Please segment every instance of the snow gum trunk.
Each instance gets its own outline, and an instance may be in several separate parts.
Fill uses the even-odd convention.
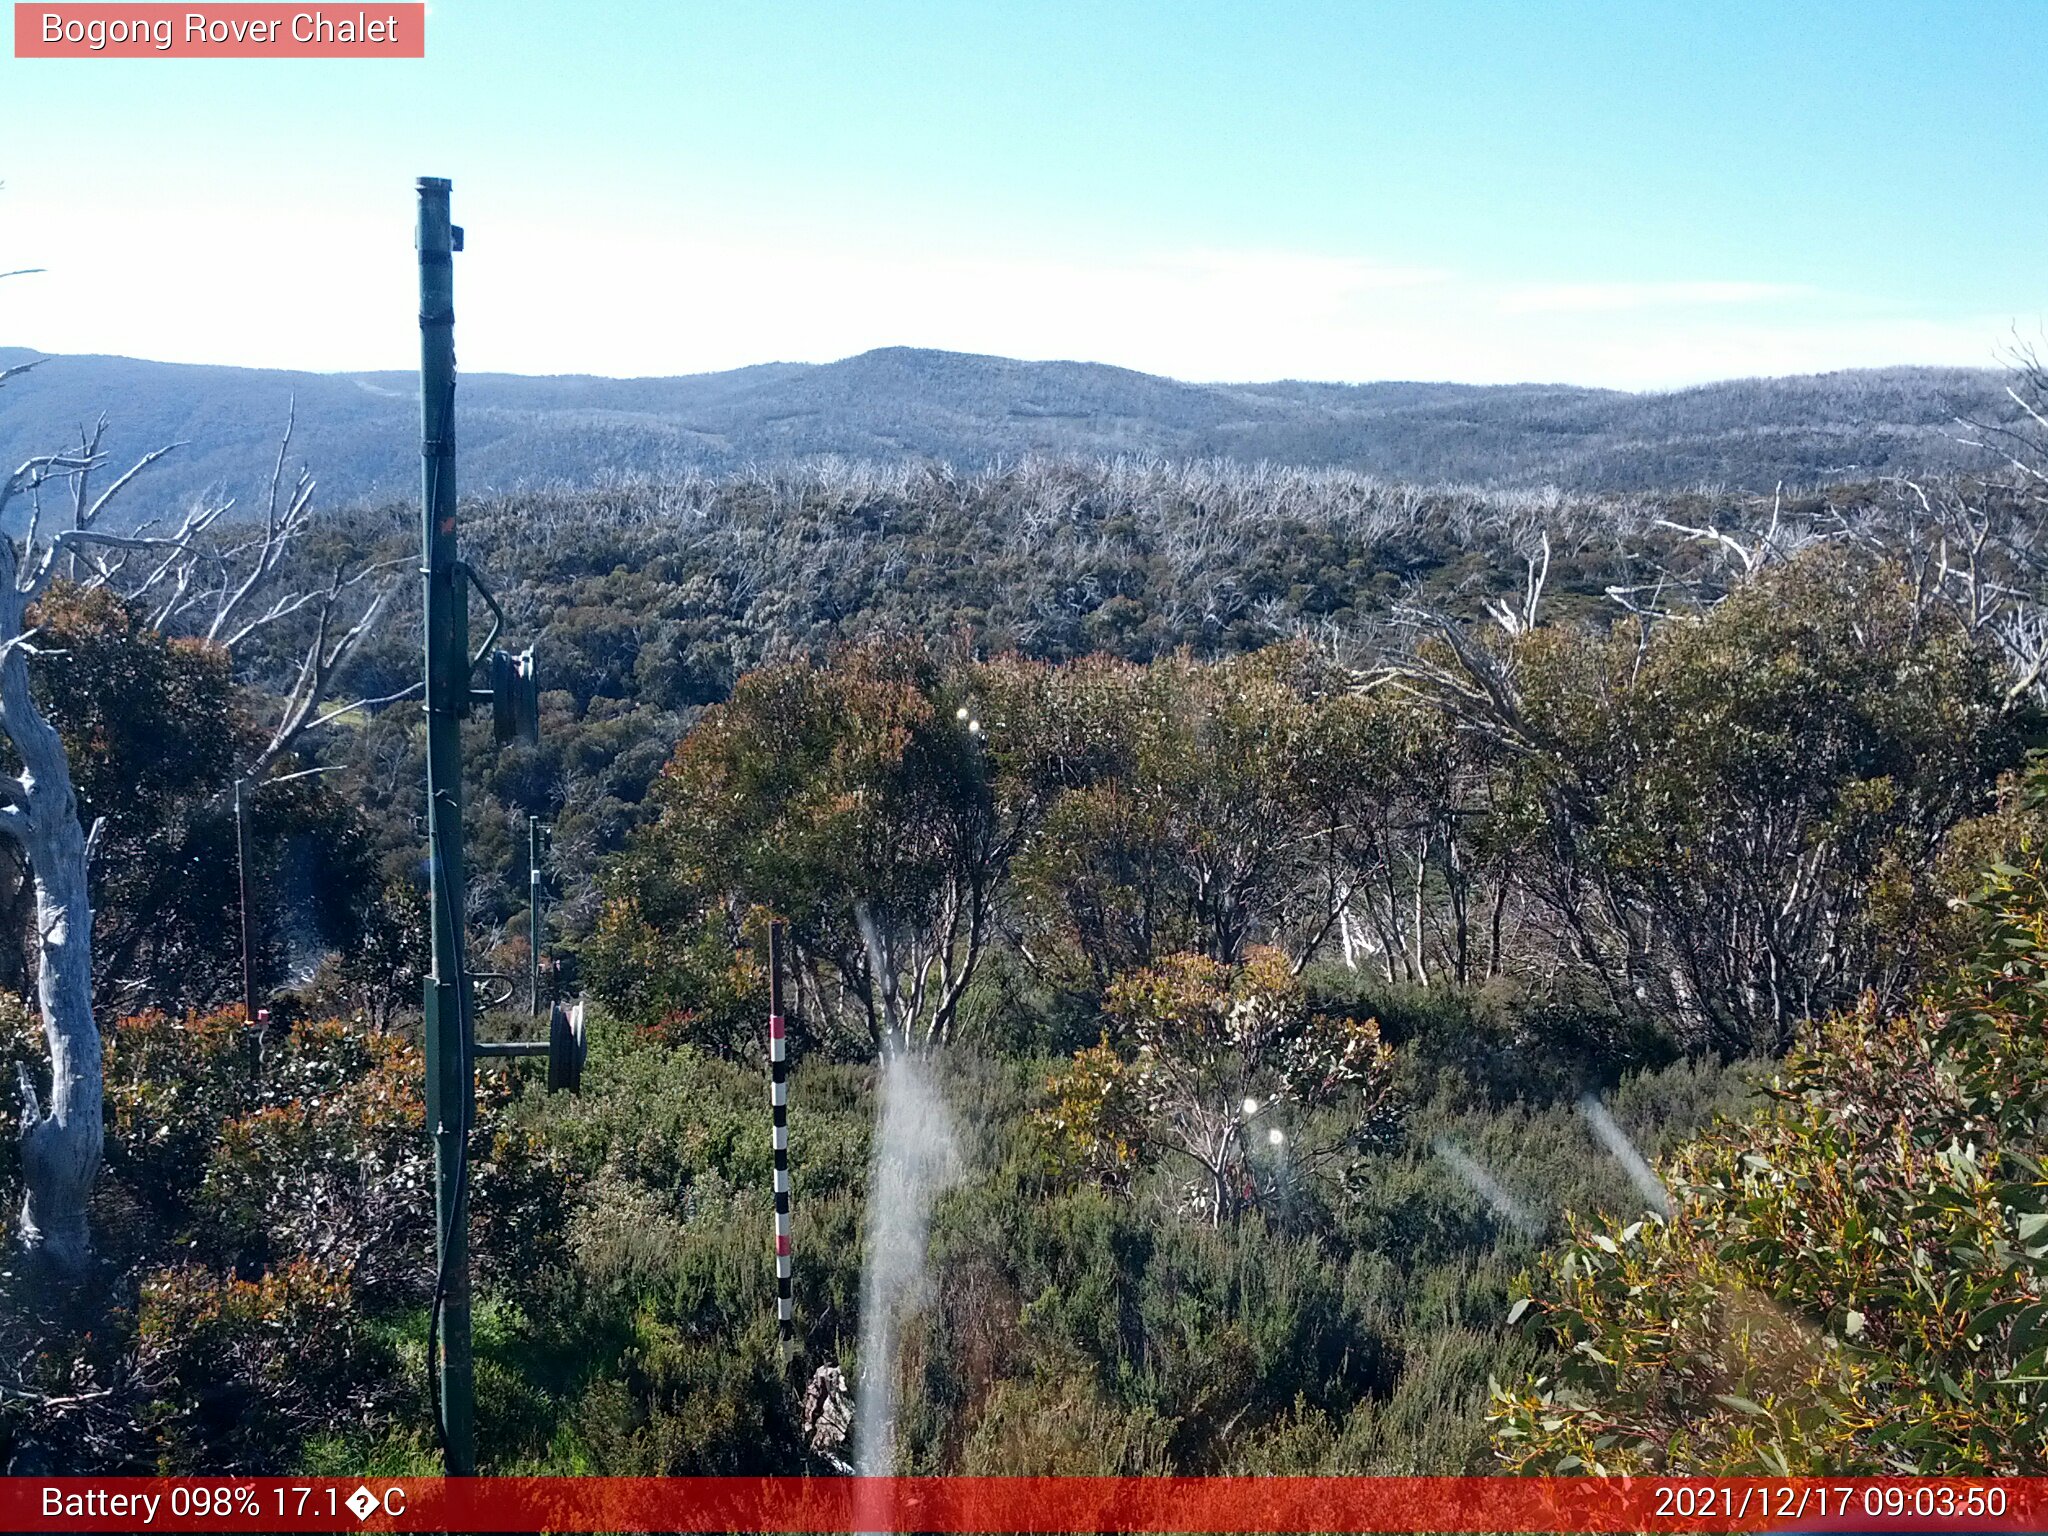
[[[102,1157],[102,1048],[91,1010],[89,940],[91,917],[84,880],[84,840],[75,815],[58,820],[49,857],[34,857],[37,919],[41,935],[38,995],[51,1061],[50,1103],[36,1115],[32,1096],[23,1134],[24,1198],[20,1222],[22,1244],[66,1271],[82,1268],[90,1245],[85,1208]]]
[[[39,971],[38,1002],[50,1060],[49,1099],[44,1105],[24,1072],[22,1147],[24,1193],[19,1234],[22,1247],[62,1271],[75,1272],[84,1266],[90,1247],[86,1204],[101,1161],[103,1130],[102,1046],[92,1011],[90,955],[92,916],[87,887],[87,846],[56,732],[37,716],[30,728],[19,712],[8,708],[24,758],[44,758],[25,775],[30,801],[22,832],[35,884]],[[0,700],[26,703],[26,676],[0,677]],[[18,651],[0,664],[0,672],[26,674]]]

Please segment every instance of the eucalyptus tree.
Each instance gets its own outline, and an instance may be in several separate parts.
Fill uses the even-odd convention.
[[[1921,612],[1895,567],[1845,543],[1821,543],[1755,568],[1704,614],[1652,620],[1641,633],[1542,626],[1516,634],[1476,632],[1434,615],[1413,651],[1389,658],[1377,679],[1420,693],[1507,764],[1500,814],[1525,830],[1512,875],[1542,910],[1545,925],[1617,1011],[1662,1021],[1690,1044],[1738,1052],[1782,1049],[1799,1023],[1901,981],[1933,898],[1926,878],[1949,830],[1987,805],[2000,773],[2019,762],[2030,720],[2010,709],[2000,656],[1946,611]]]
[[[715,994],[718,946],[695,942],[706,929],[724,936],[723,955],[745,942],[758,912],[788,919],[798,1015],[808,1034],[867,1049],[893,1044],[927,1049],[945,1044],[993,932],[996,896],[1024,830],[1025,808],[1008,796],[976,695],[976,671],[908,642],[877,641],[842,651],[828,667],[798,661],[759,669],[741,678],[729,700],[704,712],[652,792],[659,813],[609,874],[605,906],[589,958],[599,993],[645,1023],[687,1016]]]

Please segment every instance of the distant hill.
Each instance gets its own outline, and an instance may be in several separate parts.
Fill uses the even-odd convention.
[[[830,454],[879,459],[930,458],[971,465],[1033,453],[1207,457],[1347,467],[1398,480],[1619,491],[1718,485],[1751,489],[1955,466],[1975,461],[1952,437],[1955,417],[2007,417],[2002,375],[1989,371],[1905,368],[1726,382],[1662,394],[1541,385],[1486,387],[1427,383],[1194,385],[1101,364],[1023,360],[890,347],[825,365],[775,364],[671,379],[465,375],[458,395],[464,489],[588,481],[608,471],[715,470]],[[324,374],[169,364],[106,356],[57,356],[0,391],[0,449],[13,461],[74,442],[80,425],[107,413],[109,451],[123,459],[174,438],[189,443],[153,471],[145,499],[155,507],[224,484],[247,502],[262,486],[290,400],[297,399],[295,454],[313,467],[328,502],[411,497],[417,477],[415,378],[405,373]],[[0,367],[38,355],[0,347]]]

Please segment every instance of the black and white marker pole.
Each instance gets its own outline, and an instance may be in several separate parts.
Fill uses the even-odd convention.
[[[792,1280],[791,1187],[788,1154],[786,1032],[783,1005],[783,964],[784,924],[776,920],[769,927],[770,1012],[769,1023],[769,1050],[773,1152],[774,1222],[778,1325],[783,1365],[787,1366],[794,1350],[794,1318]]]

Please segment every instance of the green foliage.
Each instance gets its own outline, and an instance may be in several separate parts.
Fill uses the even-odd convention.
[[[1246,1210],[1282,1207],[1318,1178],[1342,1179],[1345,1161],[1382,1134],[1391,1106],[1392,1052],[1381,1042],[1376,1022],[1336,1017],[1310,1008],[1306,990],[1278,951],[1254,947],[1237,966],[1183,953],[1123,979],[1111,987],[1103,1044],[1079,1053],[1050,1080],[1051,1107],[1041,1117],[1055,1150],[1116,1181],[1136,1167],[1166,1161],[1196,1177],[1183,1199],[1215,1225]]]
[[[1514,787],[1541,833],[1521,874],[1542,896],[1578,960],[1622,1013],[1645,1011],[1669,1022],[1686,1042],[1735,1051],[1781,1049],[1799,1023],[1845,1005],[1867,987],[1895,995],[1944,896],[1932,880],[1945,834],[1988,803],[2001,771],[2018,762],[2027,721],[2005,701],[1999,660],[1944,611],[1924,612],[1891,566],[1820,547],[1753,577],[1699,620],[1597,639],[1546,628],[1517,641],[1501,665],[1512,679],[1513,704],[1485,707],[1490,728],[1534,754]]]
[[[253,1106],[262,1051],[261,1037],[235,1011],[175,1018],[158,1012],[117,1019],[103,1033],[107,1139],[106,1166],[132,1197],[162,1225],[174,1228],[190,1221],[201,1178],[222,1125]]]
[[[900,1428],[906,1467],[934,1471],[1479,1470],[1487,1362],[1523,1360],[1526,1347],[1501,1333],[1510,1277],[1534,1250],[1527,1236],[1492,1219],[1431,1148],[1453,1137],[1531,1206],[1553,1216],[1552,1192],[1591,1208],[1631,1209],[1632,1192],[1567,1105],[1499,1107],[1447,1067],[1327,1221],[1242,1219],[1217,1232],[1186,1220],[1141,1180],[1126,1197],[1050,1174],[1037,1124],[1050,1059],[996,1060],[956,1054],[940,1064],[976,1174],[943,1199],[932,1222],[932,1298],[905,1338]],[[426,1146],[417,1121],[418,1055],[394,1039],[339,1025],[306,1026],[264,1043],[235,1020],[145,1018],[114,1035],[115,1168],[103,1194],[137,1213],[132,1319],[105,1332],[92,1380],[137,1381],[127,1466],[420,1470],[425,1277],[431,1221],[417,1185]],[[583,1094],[488,1096],[477,1138],[478,1386],[485,1464],[499,1472],[778,1472],[821,1467],[800,1441],[796,1390],[776,1364],[762,1074],[600,1016]],[[792,1075],[801,1359],[859,1371],[861,1211],[868,1179],[872,1073],[812,1057]],[[1649,1154],[1696,1125],[1726,1080],[1693,1064],[1623,1084],[1609,1102]],[[287,1379],[286,1362],[309,1351],[338,1374]],[[1274,976],[1292,1021],[1308,1005]],[[185,1240],[180,1264],[156,1261],[172,1237]]]
[[[1046,723],[1059,730],[1090,732],[1099,742],[1077,783],[1056,801],[1020,872],[1019,905],[1036,948],[1082,963],[1079,974],[1062,979],[1100,996],[1115,977],[1183,949],[1235,959],[1249,940],[1249,921],[1279,873],[1278,848],[1288,825],[1277,758],[1300,728],[1302,703],[1291,691],[1247,668],[1211,669],[1180,656],[1147,668],[1096,661],[1075,663],[1062,679],[1062,710]]]
[[[1019,859],[1015,905],[1026,948],[1052,983],[1099,1001],[1117,977],[1186,950],[1234,962],[1255,942],[1272,943],[1305,955],[1329,934],[1375,839],[1382,839],[1403,791],[1448,759],[1441,731],[1425,743],[1435,716],[1348,697],[1349,676],[1293,645],[1210,666],[1181,653],[1144,667],[1098,659],[1070,663],[1047,679],[1048,708],[1013,725],[1004,742],[1031,728],[1055,737],[1063,770],[1043,824]]]
[[[430,963],[430,897],[424,881],[411,870],[386,873],[374,888],[363,892],[354,914],[354,940],[326,958],[285,1010],[273,1006],[273,1012],[362,1017],[378,1028],[392,1028],[400,1014],[418,1008]]]
[[[430,1155],[423,1129],[423,1064],[418,1051],[397,1038],[330,1021],[300,1023],[273,1051],[253,1104],[219,1124],[196,1201],[205,1248],[238,1273],[258,1273],[294,1254],[309,1255],[347,1275],[352,1288],[367,1301],[417,1295],[427,1260],[424,1235],[431,1233]]]
[[[797,1274],[803,1362],[857,1374],[872,1074],[855,1064],[886,1031],[955,1047],[934,1065],[970,1137],[970,1176],[933,1213],[931,1297],[903,1338],[899,1444],[906,1468],[929,1471],[1463,1471],[1487,1463],[1486,1380],[1536,1372],[1539,1342],[1505,1327],[1515,1280],[1571,1209],[1587,1221],[1572,1293],[1602,1354],[1667,1349],[1758,1377],[1691,1397],[1687,1433],[1739,1443],[1737,1396],[1793,1424],[1802,1294],[1714,1312],[1729,1274],[1863,1284],[1833,1227],[1800,1246],[1799,1213],[1851,1207],[1827,1157],[1863,1159],[1885,1229],[2022,1254],[2014,1126],[1948,1088],[1970,1048],[1885,1033],[1931,958],[1967,955],[1971,924],[1943,905],[1955,872],[2031,823],[2023,808],[1977,819],[2036,719],[2005,702],[1995,657],[1882,563],[1820,548],[1733,583],[1643,510],[1397,492],[1277,474],[1039,467],[989,476],[796,476],[496,504],[479,520],[476,557],[528,573],[507,600],[554,657],[543,746],[477,755],[469,810],[478,952],[520,956],[526,813],[557,818],[555,930],[604,1002],[583,1095],[552,1100],[493,1073],[476,1139],[477,1362],[486,1465],[497,1471],[820,1471],[775,1358],[762,1073],[765,921],[792,923]],[[34,1324],[131,1414],[92,1444],[101,1465],[419,1467],[429,1235],[417,1055],[402,1030],[419,988],[418,712],[394,709],[336,738],[349,775],[284,788],[259,822],[263,876],[332,899],[336,956],[267,1035],[174,1008],[111,1029],[109,1179],[102,1193],[116,1316]],[[110,687],[70,700],[87,777],[111,810],[104,923],[127,925],[163,999],[222,996],[227,958],[218,774],[242,708],[219,661],[99,604],[74,617],[79,668],[43,667],[39,688]],[[1664,1270],[1640,1255],[1699,1217],[1637,1223],[1652,1200],[1598,1141],[1578,1098],[1593,1092],[1644,1156],[1658,1157],[1739,1101],[1748,1070],[1718,1065],[1869,989],[1880,999],[1844,1039],[1786,1065],[1782,1166],[1681,1158],[1729,1213],[1717,1243],[1777,1244]],[[1985,1366],[2038,1319],[2015,1313],[1969,1342],[1909,1340],[1964,1396],[1944,1407],[1880,1364],[1855,1367],[1929,1462],[2021,1443]],[[1559,536],[1551,624],[1496,635],[1449,621],[1412,649],[1268,643],[1306,617],[1348,628],[1417,591],[1473,615],[1520,574],[1514,555],[1538,523]],[[1577,622],[1650,555],[1721,604],[1633,630]],[[1550,1362],[1533,1466],[1594,1427]],[[294,1350],[331,1348],[347,1376],[308,1396],[277,1376]],[[1911,1254],[1858,1324],[1889,1349],[1901,1328]],[[1998,1307],[2014,1272],[1966,1260],[1955,1306]],[[1666,1285],[1696,1338],[1642,1296],[1615,1298],[1600,1264]],[[388,692],[414,675],[401,634],[356,663]],[[1186,1219],[1187,1146],[1214,1141],[1198,1222]],[[2030,1061],[2026,1033],[1991,1029],[1990,1079]],[[1631,1403],[1668,1448],[1660,1375]],[[134,769],[154,730],[169,733],[160,783]],[[48,1402],[80,1395],[45,1361],[30,1384]],[[1966,1202],[1937,1217],[1912,1205],[1931,1186]],[[21,1434],[28,1399],[3,1399],[0,1438]],[[0,1359],[27,1338],[0,1307]],[[1884,1163],[1899,1124],[1917,1161]],[[1287,1161],[1258,1138],[1282,1114]],[[1969,1010],[1913,1015],[1926,1034]],[[323,1004],[377,1025],[320,1023]],[[1827,1123],[1828,1156],[1796,1154]]]
[[[0,1342],[25,1329],[58,1355],[74,1350],[76,1379],[67,1382],[42,1363],[13,1385],[21,1407],[0,1412],[0,1439],[56,1448],[63,1425],[80,1420],[60,1464],[178,1471],[273,1470],[293,1464],[309,1441],[369,1445],[423,1410],[421,1349],[402,1324],[423,1314],[433,1274],[429,1144],[422,1122],[423,1063],[417,1045],[359,1022],[309,1020],[261,1031],[235,1015],[145,1015],[119,1020],[107,1030],[107,1170],[95,1197],[103,1244],[101,1286],[72,1316],[5,1295],[13,1278],[0,1272]],[[560,1155],[508,1110],[506,1085],[486,1079],[473,1140],[473,1224],[481,1282],[513,1298],[530,1292],[562,1250],[563,1203],[576,1189]]]
[[[160,1234],[181,1234],[218,1266],[247,1275],[302,1255],[333,1268],[367,1297],[417,1296],[431,1227],[427,1144],[421,1129],[423,1068],[418,1050],[399,1037],[338,1021],[308,1021],[266,1036],[232,1012],[179,1018],[154,1013],[118,1020],[107,1033],[108,1170]]]
[[[903,1467],[919,1471],[1483,1470],[1487,1366],[1529,1359],[1529,1347],[1502,1332],[1512,1274],[1535,1251],[1532,1238],[1492,1220],[1431,1148],[1456,1137],[1550,1220],[1553,1191],[1593,1208],[1632,1209],[1639,1198],[1568,1105],[1502,1110],[1450,1078],[1362,1168],[1355,1195],[1330,1222],[1242,1219],[1216,1232],[1157,1201],[1075,1183],[1046,1169],[1039,1125],[1048,1060],[992,1060],[957,1052],[938,1063],[975,1175],[940,1200],[931,1230],[932,1294],[904,1336],[898,1430]],[[544,1144],[568,1177],[562,1244],[538,1251],[511,1307],[508,1275],[485,1288],[478,1389],[489,1403],[486,1462],[499,1471],[785,1472],[821,1467],[798,1437],[797,1386],[776,1373],[762,1073],[603,1019],[582,1096],[528,1096],[512,1106],[507,1123]],[[872,1073],[812,1056],[792,1073],[797,1288],[803,1369],[833,1362],[857,1376]],[[1616,1116],[1653,1156],[1726,1099],[1727,1075],[1692,1064],[1627,1082],[1609,1099]],[[1436,1237],[1410,1242],[1398,1220],[1416,1229],[1434,1213]]]
[[[596,992],[645,1024],[671,1020],[706,989],[705,929],[734,949],[757,905],[789,919],[800,1018],[871,1047],[889,1033],[920,1040],[945,1039],[991,929],[996,885],[1016,840],[997,788],[1001,773],[979,741],[967,701],[981,676],[948,665],[919,646],[877,643],[848,651],[824,668],[798,663],[748,674],[729,702],[706,712],[655,791],[659,817],[611,872],[608,901],[587,955]],[[677,961],[664,964],[659,952],[678,934],[690,934]]]
[[[1067,1013],[1085,1016],[1123,976],[1185,951],[1233,964],[1258,944],[1283,949],[1294,963],[1363,960],[1390,988],[1487,982],[1541,992],[1557,1033],[1579,1028],[1578,1066],[1598,1081],[1680,1047],[1736,1055],[1780,1049],[1796,1026],[1872,990],[1894,999],[1940,939],[1950,843],[2019,759],[2033,716],[2006,699],[1999,658],[1945,609],[1926,610],[1888,564],[1819,545],[1757,574],[1700,617],[1605,633],[1558,625],[1488,635],[1441,627],[1410,658],[1361,675],[1294,644],[1207,664],[1183,653],[1153,661],[965,662],[955,652],[895,640],[751,673],[685,737],[655,795],[659,815],[609,871],[605,913],[588,953],[601,995],[641,1023],[702,1018],[699,1040],[734,1041],[726,962],[758,905],[792,919],[799,1019],[842,1049],[864,1048],[894,1023],[929,1041],[947,1038],[991,945]]]
[[[136,1294],[132,1371],[148,1402],[139,1411],[150,1458],[162,1468],[188,1471],[273,1468],[287,1462],[304,1436],[357,1430],[405,1403],[393,1353],[373,1325],[378,1312],[417,1304],[430,1271],[432,1230],[418,1050],[395,1036],[336,1021],[310,1021],[266,1035],[231,1013],[176,1019],[154,1013],[120,1021],[108,1032],[109,1184],[100,1197],[129,1207],[116,1256]],[[160,1268],[165,1251],[182,1251],[177,1262]]]
[[[359,1319],[346,1275],[309,1259],[296,1259],[250,1282],[189,1266],[159,1271],[141,1283],[135,1367],[151,1398],[143,1418],[159,1441],[158,1468],[165,1473],[274,1471],[278,1454],[315,1428],[331,1429],[369,1414],[387,1368]]]
[[[1518,1100],[1551,1101],[1614,1087],[1632,1074],[1668,1065],[1679,1057],[1673,1043],[1647,1020],[1616,1015],[1598,995],[1572,995],[1562,981],[1544,990],[1504,977],[1465,987],[1388,983],[1369,974],[1323,964],[1304,973],[1314,1006],[1327,1012],[1371,1015],[1389,1044],[1401,1049],[1402,1097],[1425,1102],[1440,1092],[1475,1095],[1491,1106],[1504,1107]]]
[[[1516,1466],[1734,1472],[2038,1472],[2048,1461],[2041,1396],[2048,1369],[2048,1185],[2039,1161],[2048,1085],[2048,870],[2036,841],[1991,873],[1975,952],[1920,1006],[1889,1013],[1870,1003],[1835,1020],[1786,1059],[1763,1116],[1724,1128],[1686,1149],[1669,1168],[1676,1204],[1670,1219],[1582,1224],[1537,1280],[1528,1308],[1556,1363],[1500,1396],[1494,1411],[1505,1454]]]
[[[255,756],[264,739],[227,653],[198,640],[166,636],[110,591],[59,584],[36,607],[39,655],[32,677],[38,702],[63,735],[85,826],[103,823],[94,861],[96,995],[101,1007],[182,1009],[217,1005],[240,991],[240,917],[232,788],[238,766]],[[355,813],[316,778],[263,788],[249,797],[257,981],[265,990],[285,972],[294,942],[351,947],[358,938],[371,875],[367,831]],[[11,931],[21,931],[30,895],[20,874],[0,882]],[[23,962],[18,954],[0,964],[21,986]]]

